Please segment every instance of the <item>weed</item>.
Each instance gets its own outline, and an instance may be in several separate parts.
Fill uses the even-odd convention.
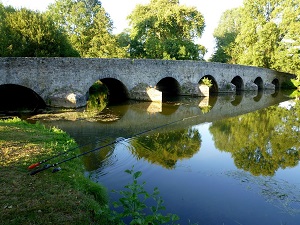
[[[142,225],[146,224],[152,225],[156,225],[169,223],[174,224],[175,221],[179,220],[179,217],[175,214],[170,214],[164,215],[160,212],[166,208],[163,205],[164,201],[159,195],[159,191],[157,187],[156,187],[151,195],[145,189],[145,182],[141,183],[138,182],[138,178],[142,175],[142,172],[140,171],[135,172],[133,166],[131,170],[125,170],[126,173],[132,175],[133,182],[125,186],[125,190],[119,191],[112,191],[121,195],[118,201],[113,203],[113,207],[117,208],[122,207],[123,211],[118,213],[113,210],[110,211],[108,206],[102,210],[104,214],[110,213],[110,217],[111,221],[115,224],[125,224],[124,220],[125,221],[129,221],[129,224],[138,225]],[[152,206],[147,206],[146,201],[152,199],[156,204]]]

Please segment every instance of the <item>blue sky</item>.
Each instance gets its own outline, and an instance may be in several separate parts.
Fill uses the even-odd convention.
[[[203,15],[205,19],[206,27],[204,33],[202,37],[198,42],[203,45],[208,49],[208,52],[204,58],[208,58],[213,53],[215,42],[214,43],[213,32],[216,27],[217,27],[221,14],[228,9],[237,7],[242,6],[243,0],[180,0],[180,4],[183,4],[189,6],[195,6]],[[119,33],[123,31],[128,25],[126,18],[131,12],[137,4],[146,4],[150,2],[150,0],[100,0],[102,4],[105,9],[110,15],[114,23],[114,33]],[[29,8],[35,10],[44,11],[50,3],[54,3],[56,0],[0,0],[5,5],[11,5],[18,8],[23,7]]]

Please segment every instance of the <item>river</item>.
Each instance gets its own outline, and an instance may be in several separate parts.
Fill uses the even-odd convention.
[[[240,95],[224,95],[207,98],[186,98],[161,104],[146,102],[131,102],[108,106],[101,112],[88,115],[84,110],[48,115],[39,115],[28,120],[38,120],[48,126],[56,126],[67,132],[82,146],[80,149],[82,153],[96,149],[82,158],[87,177],[107,187],[110,195],[111,202],[118,200],[121,196],[110,191],[124,189],[124,186],[132,181],[132,177],[123,171],[130,169],[143,172],[139,182],[146,181],[145,188],[150,194],[157,186],[166,208],[162,213],[173,213],[179,215],[179,224],[220,225],[242,224],[247,225],[260,224],[297,225],[300,220],[300,178],[299,174],[300,146],[300,123],[299,119],[300,109],[299,102],[288,98],[281,93],[255,93],[251,92]]]

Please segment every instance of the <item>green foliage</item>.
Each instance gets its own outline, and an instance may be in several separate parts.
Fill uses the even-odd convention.
[[[202,59],[206,51],[204,47],[196,44],[193,41],[197,38],[201,37],[204,29],[204,17],[193,7],[188,7],[180,5],[178,0],[151,0],[148,5],[137,5],[133,12],[128,17],[132,29],[130,32],[130,39],[131,37],[129,53],[132,58],[146,58],[169,59],[193,59],[195,60]]]
[[[209,106],[200,107],[203,114],[208,113],[212,108],[212,106],[208,105]]]
[[[293,84],[293,85],[299,89],[300,85],[300,76],[296,79],[292,79],[291,81]]]
[[[34,124],[30,124],[22,120],[15,118],[16,119],[0,120],[0,166],[1,174],[0,178],[1,188],[0,200],[1,204],[0,211],[1,225],[36,224],[44,224],[45,222],[53,224],[102,224],[103,219],[97,213],[101,208],[102,205],[107,204],[107,192],[105,188],[84,177],[82,163],[80,159],[75,159],[63,165],[63,169],[59,173],[53,174],[48,170],[31,177],[28,173],[27,167],[31,164],[53,156],[65,150],[76,147],[75,141],[66,133],[56,128],[50,129],[39,123]]]
[[[47,14],[51,16],[59,28],[66,30],[70,41],[74,48],[79,52],[81,57],[100,57],[104,58],[119,57],[126,57],[126,49],[118,47],[118,44],[116,38],[112,33],[113,24],[109,16],[105,11],[99,0],[57,0],[54,4],[50,5]]]
[[[10,7],[4,7],[0,2],[0,56],[4,57],[11,56],[41,57],[66,56],[79,56],[77,52],[72,47],[63,31],[63,30],[57,28],[51,18],[43,14],[25,9],[16,10]]]
[[[160,165],[168,169],[173,168],[178,160],[187,158],[191,158],[196,152],[198,152],[201,146],[201,135],[198,130],[194,129],[181,130],[177,130],[149,135],[145,136],[140,136],[134,139],[132,139],[131,144],[134,147],[131,149],[133,154],[139,158],[143,158],[148,161],[152,163]],[[142,147],[144,146],[149,146],[146,148]]]
[[[212,87],[213,85],[212,80],[208,79],[210,78],[204,77],[205,78],[201,79],[201,84],[205,85],[209,87]]]
[[[210,61],[215,62],[219,62],[226,63],[231,62],[232,58],[228,53],[229,50],[239,32],[241,28],[240,17],[241,15],[240,8],[236,8],[234,9],[228,10],[223,13],[220,19],[218,27],[215,30],[213,35],[214,35],[216,42],[216,50],[213,55]]]
[[[300,122],[298,118],[300,117],[300,102],[295,100],[295,105],[289,109],[287,108],[274,106],[251,113],[234,118],[216,122],[214,122],[210,128],[210,131],[214,137],[216,147],[221,150],[231,153],[235,163],[238,168],[251,172],[254,175],[263,175],[267,176],[274,175],[279,168],[294,167],[299,163],[300,147],[299,136]]]
[[[132,183],[125,186],[125,190],[119,191],[114,191],[122,196],[118,201],[113,203],[114,207],[117,208],[122,207],[123,211],[119,213],[112,211],[110,224],[125,224],[123,220],[126,219],[130,219],[130,224],[139,225],[144,225],[148,224],[155,225],[170,223],[172,224],[180,218],[174,214],[169,214],[165,216],[161,214],[161,211],[166,209],[163,205],[164,202],[160,196],[159,198],[159,191],[157,187],[154,190],[152,194],[149,193],[144,189],[145,183],[144,181],[141,185],[138,181],[138,179],[143,173],[139,171],[135,172],[133,166],[131,170],[125,170],[126,173],[132,176]],[[157,204],[150,207],[145,202],[151,198]],[[109,211],[107,207],[103,209],[103,213],[107,214]],[[149,214],[146,213],[147,209],[151,213]]]
[[[300,25],[299,21],[300,7],[300,0],[246,0],[243,7],[239,8],[238,28],[238,32],[233,32],[233,37],[231,32],[227,33],[223,32],[224,35],[220,39],[217,33],[217,44],[218,50],[224,54],[224,50],[223,41],[228,40],[225,44],[225,56],[220,60],[230,60],[229,62],[234,63],[269,68],[294,74],[300,77],[300,38],[299,33]],[[230,32],[232,23],[228,25],[224,25]],[[223,22],[222,20],[218,29],[221,29]]]
[[[87,102],[87,110],[90,111],[95,111],[100,112],[105,108],[108,103],[108,90],[106,86],[100,81],[97,81],[90,87],[89,92],[89,98]]]

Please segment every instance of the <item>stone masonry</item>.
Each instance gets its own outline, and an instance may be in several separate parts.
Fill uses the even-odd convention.
[[[119,81],[123,84],[130,99],[136,99],[152,101],[162,101],[162,93],[157,87],[158,82],[165,78],[170,78],[177,81],[181,95],[185,95],[202,96],[199,87],[200,82],[203,77],[207,77],[212,80],[213,84],[214,90],[218,92],[235,92],[238,85],[243,90],[275,89],[277,83],[279,89],[282,83],[295,76],[292,75],[268,69],[247,66],[197,61],[152,60],[148,59],[141,59],[137,60],[129,59],[75,58],[28,58],[24,57],[12,58],[0,57],[0,85],[11,84],[21,85],[31,89],[37,93],[45,102],[48,106],[74,108],[81,107],[86,105],[87,93],[92,84],[99,80],[106,78],[111,78]],[[235,83],[237,80],[241,84]],[[258,78],[261,82],[257,83]]]

